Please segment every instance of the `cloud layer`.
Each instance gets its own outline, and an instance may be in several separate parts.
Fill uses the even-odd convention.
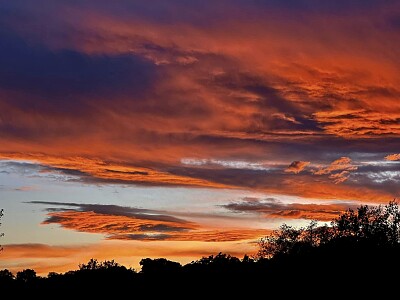
[[[171,241],[187,241],[220,242],[250,240],[254,240],[265,235],[270,231],[261,229],[217,228],[206,227],[199,224],[175,217],[171,213],[167,215],[160,211],[112,205],[67,203],[53,202],[33,201],[29,203],[46,205],[53,207],[47,208],[48,214],[47,219],[41,224],[58,224],[67,229],[83,232],[100,234],[104,235],[107,239],[116,240]]]
[[[367,200],[358,191],[361,187],[351,178],[358,166],[340,159],[346,157],[356,162],[383,157],[395,159],[394,151],[399,148],[400,114],[398,107],[398,48],[397,3],[390,1],[368,1],[368,5],[337,3],[333,5],[306,0],[297,3],[273,1],[269,3],[249,1],[221,2],[204,5],[196,1],[189,4],[176,0],[151,7],[143,2],[120,1],[119,5],[111,5],[106,1],[87,1],[83,4],[60,1],[41,0],[40,10],[25,0],[1,4],[0,38],[1,42],[0,101],[0,152],[3,158],[35,161],[49,168],[79,173],[81,180],[89,182],[200,186],[222,188],[259,188],[259,179],[246,178],[264,172],[264,177],[277,176],[281,183],[263,184],[265,191],[326,198],[321,188],[326,186],[331,198]],[[363,182],[368,194],[388,199],[395,195],[365,177]],[[303,175],[295,185],[310,184],[307,194],[287,187],[292,185],[293,175]],[[316,179],[308,173],[312,170],[321,178]],[[332,193],[339,184],[347,184]],[[201,172],[208,168],[207,177]]]

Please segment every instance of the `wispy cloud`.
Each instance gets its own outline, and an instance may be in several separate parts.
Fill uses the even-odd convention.
[[[313,173],[317,175],[326,175],[328,174],[330,178],[334,180],[335,184],[341,183],[345,181],[349,178],[350,174],[351,171],[355,171],[358,167],[352,164],[351,158],[347,157],[342,157],[334,161],[328,166],[324,167],[320,167],[316,170]]]
[[[111,239],[132,240],[138,240],[149,241],[153,240],[176,241],[189,241],[212,242],[220,242],[241,241],[252,240],[254,241],[272,232],[271,230],[263,229],[220,229],[206,230],[202,230],[194,231],[186,233],[160,234],[149,235],[141,234],[133,234],[119,235],[110,237]]]
[[[211,159],[204,159],[186,158],[181,159],[181,163],[185,165],[196,166],[206,166],[211,167],[215,166],[222,167],[229,169],[240,169],[261,170],[266,171],[270,170],[274,167],[262,162],[235,161],[231,160]]]
[[[284,194],[309,198],[357,200],[371,202],[388,202],[398,191],[391,189],[386,189],[385,185],[369,180],[370,176],[365,167],[354,173],[361,166],[348,161],[348,159],[340,159],[332,163],[317,166],[307,165],[303,172],[296,173],[296,178],[284,170],[288,168],[287,164],[270,162],[256,164],[252,162],[236,164],[233,168],[230,164],[238,161],[229,161],[229,164],[219,165],[211,164],[206,160],[198,160],[203,165],[164,165],[156,165],[156,167],[136,167],[130,162],[115,162],[83,157],[59,157],[34,154],[1,154],[0,158],[7,158],[12,160],[4,160],[0,163],[7,172],[17,172],[22,175],[45,177],[65,181],[75,181],[91,184],[117,184],[166,185],[239,189],[250,189],[275,194]],[[357,176],[357,180],[348,181],[345,186],[337,184],[350,177],[350,171],[353,176]],[[379,165],[375,172],[385,171],[386,165]],[[385,177],[385,172],[380,175]],[[155,169],[160,167],[160,171]],[[311,172],[306,172],[307,168]]]
[[[164,171],[159,171],[146,167],[138,167],[132,166],[122,163],[109,162],[97,159],[82,157],[63,157],[49,156],[37,154],[24,155],[16,154],[0,154],[0,159],[11,159],[15,160],[26,159],[33,161],[30,163],[9,162],[7,163],[22,170],[32,170],[40,174],[53,173],[60,173],[66,175],[65,180],[78,180],[96,183],[106,182],[123,183],[134,183],[146,185],[172,185],[193,186],[216,187],[228,187],[220,184],[187,176],[181,176]]]
[[[28,192],[37,190],[37,187],[35,186],[23,186],[15,188],[16,191],[19,191]]]
[[[284,203],[272,198],[261,199],[255,198],[244,198],[242,201],[234,202],[221,206],[231,211],[238,212],[255,213],[264,215],[267,218],[305,219],[324,221],[330,221],[342,213],[349,208],[354,208],[355,204],[344,203],[326,204],[318,204]]]

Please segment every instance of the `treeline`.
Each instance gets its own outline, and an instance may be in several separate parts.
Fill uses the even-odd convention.
[[[355,287],[361,284],[365,287],[371,284],[387,284],[397,281],[400,264],[400,211],[397,202],[391,202],[386,206],[361,206],[356,210],[348,210],[336,219],[328,226],[317,226],[316,221],[304,228],[296,228],[285,225],[271,235],[260,240],[258,253],[253,257],[245,256],[241,259],[222,253],[202,258],[185,265],[162,258],[156,259],[147,258],[140,261],[141,271],[129,269],[112,260],[101,262],[92,258],[88,263],[79,265],[79,269],[61,274],[50,272],[47,277],[38,277],[34,270],[26,269],[14,274],[7,270],[0,270],[0,286],[2,290],[23,291],[57,291],[67,294],[80,289],[99,293],[112,291],[118,292],[133,290],[137,293],[144,292],[148,294],[175,293],[187,288],[202,294],[205,289],[234,293],[259,291],[260,287],[268,283],[269,288],[277,287],[285,283],[287,287],[304,286],[305,285]]]

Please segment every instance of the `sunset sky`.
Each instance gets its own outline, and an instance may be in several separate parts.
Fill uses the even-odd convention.
[[[131,0],[13,0],[0,2],[0,207],[5,210],[0,231],[5,233],[0,242],[4,249],[0,254],[0,269],[6,268],[14,272],[31,267],[40,275],[71,270],[92,258],[111,259],[137,269],[141,258],[163,257],[184,263],[223,251],[239,257],[257,252],[256,241],[284,223],[302,227],[314,219],[326,224],[345,210],[363,204],[384,204],[400,195],[400,1],[378,0],[222,0],[218,1],[192,0],[147,1]]]

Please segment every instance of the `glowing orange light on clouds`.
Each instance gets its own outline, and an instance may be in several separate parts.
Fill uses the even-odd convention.
[[[196,187],[219,189],[239,189],[266,194],[293,196],[307,199],[308,203],[276,211],[258,211],[262,218],[293,220],[310,219],[328,221],[343,210],[343,206],[318,206],[322,201],[358,201],[364,203],[386,203],[398,195],[399,174],[396,165],[400,159],[398,140],[400,135],[400,82],[398,24],[392,20],[400,4],[392,3],[335,12],[282,7],[219,5],[196,9],[180,2],[164,14],[168,21],[160,20],[149,13],[105,8],[100,2],[88,1],[86,5],[56,1],[54,6],[42,7],[39,18],[30,5],[13,7],[13,13],[4,17],[0,34],[5,41],[2,48],[10,50],[23,67],[20,71],[16,63],[0,74],[0,160],[35,163],[42,172],[67,174],[82,183]],[[136,266],[140,256],[175,257],[181,261],[220,251],[242,254],[252,249],[251,242],[267,231],[261,228],[231,228],[221,221],[218,227],[200,223],[144,219],[87,211],[51,211],[43,224],[59,224],[66,229],[103,235],[109,239],[100,244],[71,247],[40,245],[9,245],[0,257],[11,270],[33,267],[40,273],[48,271],[64,271],[92,257],[119,260]],[[17,192],[35,192],[27,185],[22,185]],[[184,164],[186,158],[193,158],[194,164]],[[379,161],[374,166],[368,161]]]

